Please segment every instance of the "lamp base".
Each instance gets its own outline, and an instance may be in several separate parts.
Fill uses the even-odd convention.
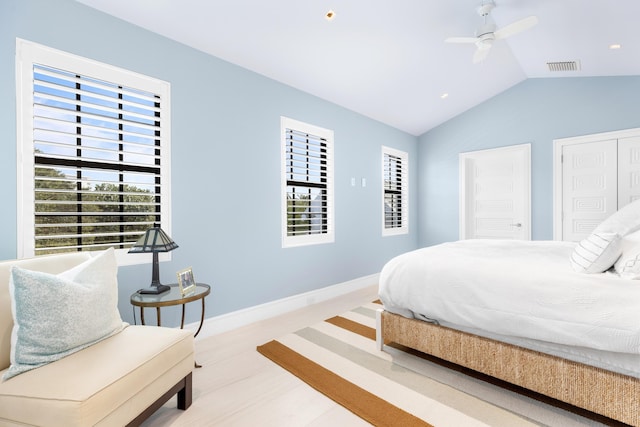
[[[166,285],[158,284],[160,285],[152,285],[152,286],[148,288],[144,288],[139,290],[138,293],[143,294],[160,294],[166,292],[170,290],[170,286]]]

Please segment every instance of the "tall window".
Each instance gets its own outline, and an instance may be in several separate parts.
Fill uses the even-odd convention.
[[[382,146],[382,167],[383,209],[383,224],[382,229],[383,235],[387,235],[408,234],[408,153]]]
[[[158,223],[170,234],[168,213],[169,199],[169,84],[164,82],[18,39],[18,151],[21,155],[18,169],[19,207],[19,257],[63,252],[101,250],[110,247],[120,249],[119,259],[146,229]]]
[[[281,121],[282,145],[282,245],[286,247],[334,242],[333,174],[333,131],[328,130],[290,119],[282,116]]]

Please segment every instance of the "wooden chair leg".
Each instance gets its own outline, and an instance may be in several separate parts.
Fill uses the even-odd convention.
[[[185,378],[185,383],[183,388],[177,392],[177,397],[178,401],[177,405],[178,409],[182,410],[186,410],[191,406],[192,402],[192,373],[189,373]]]

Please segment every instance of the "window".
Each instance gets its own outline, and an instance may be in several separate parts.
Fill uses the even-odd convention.
[[[382,232],[383,236],[403,234],[408,234],[408,153],[382,146],[382,161],[383,217]]]
[[[334,242],[333,174],[333,132],[325,129],[283,117],[281,121],[282,143],[282,246],[287,247]]]
[[[18,191],[19,229],[18,255],[22,257],[63,252],[100,250],[110,247],[116,247],[120,264],[143,261],[137,259],[125,260],[127,250],[147,228],[157,224],[170,234],[169,208],[169,84],[155,79],[22,40],[17,40]]]

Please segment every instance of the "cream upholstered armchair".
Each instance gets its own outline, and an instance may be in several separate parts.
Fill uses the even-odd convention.
[[[93,255],[80,253],[46,256],[31,259],[0,262],[0,410],[0,425],[76,426],[99,425],[137,425],[177,393],[179,409],[187,409],[191,403],[191,373],[194,366],[193,332],[178,329],[149,326],[134,326],[123,323],[117,309],[117,267],[112,249]]]

